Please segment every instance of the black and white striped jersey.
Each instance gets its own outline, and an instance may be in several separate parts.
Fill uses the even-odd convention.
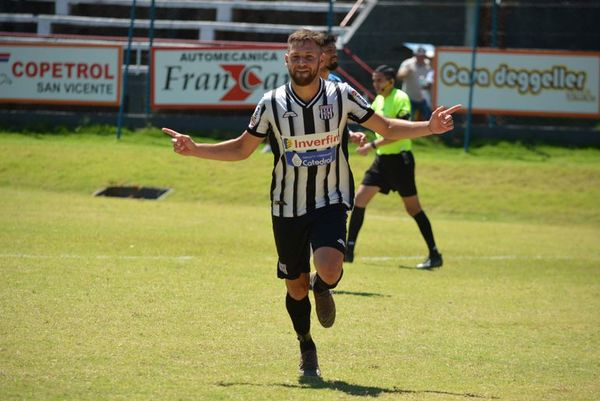
[[[272,173],[271,192],[272,215],[282,217],[295,217],[328,205],[344,203],[350,209],[354,205],[354,182],[348,159],[348,148],[349,132],[347,128],[348,118],[360,124],[370,118],[373,112],[368,102],[350,86],[345,83],[326,81],[321,78],[319,91],[311,101],[306,103],[295,94],[290,83],[266,93],[256,107],[247,130],[251,134],[260,137],[268,137],[274,157],[274,165]]]

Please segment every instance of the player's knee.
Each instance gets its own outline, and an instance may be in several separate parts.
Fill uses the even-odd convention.
[[[323,267],[320,269],[318,269],[318,274],[321,279],[330,287],[335,286],[341,279],[342,273],[342,269],[341,265],[334,265],[336,266]]]
[[[296,288],[292,289],[288,288],[288,293],[290,297],[297,301],[304,299],[308,294],[308,287],[307,285],[305,289],[301,288]]]
[[[413,217],[419,213],[421,212],[421,208],[418,206],[406,206],[406,210],[408,214],[412,217]]]
[[[302,276],[298,279],[294,280],[287,280],[286,285],[288,294],[295,300],[301,300],[307,296],[309,290],[309,286],[308,275]]]

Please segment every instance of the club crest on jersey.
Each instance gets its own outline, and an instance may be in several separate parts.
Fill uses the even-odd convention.
[[[324,120],[328,120],[332,118],[333,118],[333,113],[334,109],[333,108],[333,104],[325,104],[320,106],[319,107],[320,119]]]

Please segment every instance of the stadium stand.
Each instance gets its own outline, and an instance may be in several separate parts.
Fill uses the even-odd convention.
[[[201,45],[220,46],[226,44],[257,42],[265,44],[285,42],[290,32],[303,27],[326,32],[330,28],[332,33],[341,36],[353,34],[375,4],[377,0],[354,0],[329,2],[325,0],[297,0],[277,1],[243,0],[136,0],[136,12],[131,47],[132,51],[130,65],[127,69],[129,77],[124,105],[127,120],[135,125],[146,124],[148,118],[147,107],[146,75],[148,71],[151,27],[153,45],[186,47]],[[19,42],[56,42],[60,43],[121,44],[125,55],[130,23],[132,0],[1,0],[0,5],[0,41]],[[71,125],[83,116],[97,122],[112,122],[114,110],[106,108],[100,110],[84,106],[72,106],[13,104],[4,104],[0,106],[3,121],[10,122],[25,119],[28,110],[41,114],[49,112],[54,122]],[[233,113],[212,111],[209,117],[219,119],[221,114],[226,125],[231,125]],[[153,112],[152,118],[171,113],[170,111]],[[186,111],[186,116],[199,115],[202,111]],[[241,119],[238,126],[246,123],[247,115],[245,110]]]
[[[279,42],[286,37],[289,32],[301,26],[306,26],[321,30],[326,27],[329,8],[328,2],[306,1],[233,1],[219,0],[211,1],[177,0],[170,1],[160,0],[155,2],[156,12],[154,25],[156,38],[211,40],[230,40]],[[131,0],[39,0],[26,2],[9,0],[4,2],[0,15],[0,31],[37,33],[38,35],[61,34],[127,36]],[[135,36],[147,36],[150,25],[150,0],[141,0],[136,2],[137,18],[135,24]],[[335,2],[333,7],[335,26],[353,9],[353,3],[343,2]],[[295,24],[289,21],[300,22]]]
[[[435,46],[471,46],[475,2],[468,0],[337,0],[333,2],[333,13],[329,14],[329,0],[290,0],[282,1],[246,0],[155,0],[154,45],[166,46],[215,45],[244,42],[283,43],[290,32],[303,26],[324,31],[330,26],[338,41],[340,69],[349,75],[343,77],[366,95],[364,88],[370,88],[370,68],[380,64],[398,65],[411,54],[405,43],[426,43]],[[596,27],[600,14],[600,2],[581,0],[542,2],[534,0],[515,1],[502,2],[497,14],[497,24],[492,24],[492,2],[482,2],[477,41],[479,46],[492,46],[492,30],[500,48],[558,49],[580,51],[600,51],[600,32]],[[0,0],[0,41],[115,43],[126,45],[130,21],[131,0]],[[128,70],[128,90],[137,92],[138,96],[125,99],[125,112],[131,117],[139,116],[142,125],[147,123],[145,79],[149,56],[149,35],[151,23],[151,0],[136,0],[136,18],[133,33],[131,66]],[[579,128],[589,131],[594,130],[595,120],[524,117],[502,117],[493,130],[481,124],[485,133],[500,130],[508,132],[508,127],[528,125],[568,128],[570,135]],[[41,108],[22,104],[5,104],[0,105],[0,121],[27,121],[27,113],[18,112],[35,110],[38,114]],[[84,107],[69,107],[73,110],[91,112],[85,117],[97,121],[100,114]],[[115,119],[110,110],[102,109],[108,123]],[[232,125],[231,115],[223,112],[224,125]],[[202,111],[185,111],[186,116],[196,117]],[[50,104],[43,110],[66,111]],[[153,117],[173,112],[160,110]],[[219,113],[212,112],[210,118]]]

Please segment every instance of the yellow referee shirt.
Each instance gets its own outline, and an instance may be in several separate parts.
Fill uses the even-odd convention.
[[[371,107],[376,113],[385,117],[392,118],[409,119],[411,112],[411,105],[410,100],[407,94],[401,90],[394,88],[385,99],[382,95],[378,95],[371,104]],[[393,154],[397,154],[403,151],[409,151],[412,147],[412,143],[410,139],[402,139],[389,144],[377,147],[377,155]],[[383,138],[382,136],[375,132],[376,138]]]

